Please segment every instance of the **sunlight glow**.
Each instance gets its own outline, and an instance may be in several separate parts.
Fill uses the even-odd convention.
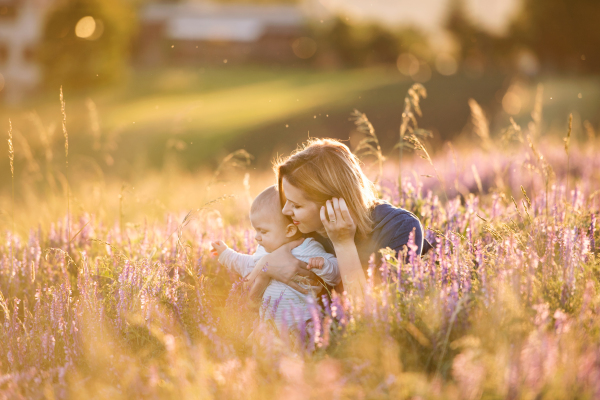
[[[446,53],[442,53],[437,56],[435,63],[437,71],[442,75],[448,76],[452,75],[456,73],[458,69],[458,64],[456,60],[452,55]]]
[[[96,30],[96,23],[95,19],[91,16],[85,16],[78,21],[75,28],[75,33],[77,37],[87,39],[91,38]]]

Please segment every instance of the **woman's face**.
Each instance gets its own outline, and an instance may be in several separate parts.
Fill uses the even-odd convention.
[[[321,234],[325,231],[320,218],[320,210],[321,206],[317,203],[309,200],[305,197],[304,191],[292,185],[283,177],[282,182],[283,190],[286,198],[286,202],[282,210],[283,214],[291,217],[294,223],[302,233],[308,233],[316,231]]]

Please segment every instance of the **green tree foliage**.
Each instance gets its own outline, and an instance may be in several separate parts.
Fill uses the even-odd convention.
[[[598,72],[600,68],[600,30],[597,25],[600,20],[600,0],[523,0],[522,10],[513,25],[512,34],[517,41],[526,45],[535,52],[542,64],[563,70],[593,71]]]
[[[426,53],[428,46],[425,36],[419,32],[410,28],[399,31],[393,31],[377,24],[351,24],[339,17],[324,27],[319,25],[314,27],[313,31],[317,41],[319,53],[333,53],[343,65],[355,67],[376,64],[395,64],[400,53],[416,50],[420,53]]]
[[[484,68],[509,68],[510,55],[513,48],[513,42],[510,37],[504,37],[495,35],[482,28],[472,21],[467,14],[463,0],[451,0],[449,7],[449,12],[446,21],[446,28],[453,36],[457,42],[460,48],[458,53],[459,61],[469,63],[478,63]]]
[[[53,89],[60,85],[70,89],[83,89],[101,85],[118,80],[122,75],[128,63],[131,41],[137,21],[135,8],[125,1],[119,0],[68,0],[57,3],[47,16],[39,56],[44,75],[44,84]],[[84,34],[92,33],[85,38],[80,37],[76,33],[76,26],[83,17],[93,17],[92,30],[88,29]]]

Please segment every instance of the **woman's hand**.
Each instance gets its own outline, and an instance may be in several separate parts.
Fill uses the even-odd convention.
[[[335,246],[338,245],[347,245],[351,242],[354,243],[354,239],[356,232],[356,225],[351,216],[344,198],[332,198],[331,200],[327,200],[326,205],[321,207],[320,213],[320,217],[329,238]]]
[[[254,287],[254,282],[260,273],[285,284],[302,293],[307,293],[307,290],[299,286],[293,279],[297,275],[315,279],[316,281],[316,275],[306,269],[307,264],[297,259],[291,254],[291,250],[303,243],[304,239],[301,239],[288,243],[260,259],[247,279]],[[251,296],[257,295],[256,290],[251,290]]]
[[[272,279],[265,274],[259,273],[256,277],[253,282],[251,282],[252,285],[250,289],[249,295],[252,300],[258,301],[262,296],[262,295],[270,283],[271,280]]]
[[[342,279],[343,287],[348,294],[360,300],[364,299],[364,292],[367,286],[366,277],[361,265],[358,253],[354,239],[357,227],[351,216],[344,198],[333,198],[326,202],[326,206],[322,207],[320,213],[321,220],[329,238],[332,242],[334,246]]]

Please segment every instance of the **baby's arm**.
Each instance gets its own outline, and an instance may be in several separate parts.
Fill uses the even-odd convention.
[[[225,243],[220,241],[210,243],[219,255],[218,261],[227,268],[237,273],[243,277],[246,277],[252,271],[254,264],[253,256],[236,252],[228,247]]]
[[[323,266],[319,268],[312,269],[310,270],[323,279],[328,285],[332,286],[336,286],[341,280],[341,275],[339,270],[337,258],[334,255],[326,253],[318,257],[323,259]]]
[[[314,257],[310,258],[307,267],[308,270],[316,269],[320,269],[323,268],[324,264],[324,258],[320,256],[316,257]]]
[[[324,280],[328,285],[335,286],[341,281],[341,277],[338,265],[337,258],[332,254],[327,253],[322,246],[322,245],[315,241],[311,241],[310,245],[306,252],[308,257],[311,257],[308,261],[309,269]]]

